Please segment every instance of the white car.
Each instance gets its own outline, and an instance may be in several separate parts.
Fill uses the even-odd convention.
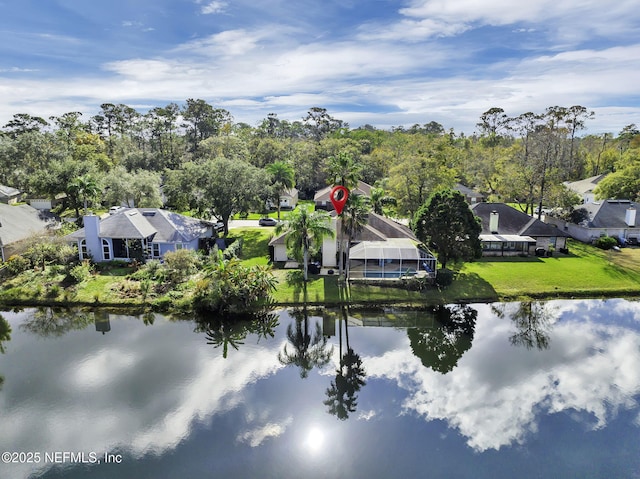
[[[109,214],[112,215],[117,213],[125,209],[123,206],[114,206],[109,209]]]

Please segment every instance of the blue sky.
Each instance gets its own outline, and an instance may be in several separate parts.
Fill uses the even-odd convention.
[[[492,107],[502,107],[511,116],[556,105],[582,105],[596,112],[595,120],[589,121],[587,133],[618,132],[627,124],[640,124],[640,10],[636,1],[568,0],[414,0],[398,1],[376,0],[261,0],[0,0],[0,125],[22,112],[46,117],[79,110],[87,117],[96,113],[103,102],[124,103],[144,112],[151,107],[198,97],[230,111],[237,121],[255,125],[270,112],[288,120],[300,120],[312,105],[327,108],[330,114],[356,127],[366,123],[382,128],[436,121],[459,132],[472,133],[482,113]]]

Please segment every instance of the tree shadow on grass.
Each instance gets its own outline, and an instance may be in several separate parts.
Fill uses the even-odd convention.
[[[451,285],[441,290],[443,300],[447,302],[461,302],[484,301],[497,301],[499,297],[492,285],[483,279],[476,273],[457,273],[455,279]]]

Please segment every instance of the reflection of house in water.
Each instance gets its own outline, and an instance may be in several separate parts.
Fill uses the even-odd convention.
[[[103,335],[107,332],[111,331],[110,323],[109,314],[105,312],[94,312],[94,320],[95,328],[97,332],[101,332]]]
[[[366,309],[349,311],[346,316],[347,326],[374,327],[387,327],[410,328],[414,327],[425,328],[433,328],[437,326],[436,321],[436,313],[432,310],[400,310],[390,307],[388,308]],[[323,334],[328,337],[335,336],[336,328],[336,321],[340,319],[342,314],[341,310],[335,310],[327,309],[323,311]]]

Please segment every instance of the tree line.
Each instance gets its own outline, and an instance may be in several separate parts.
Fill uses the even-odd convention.
[[[78,210],[86,206],[127,204],[145,207],[165,206],[180,211],[191,210],[204,217],[215,217],[226,223],[234,213],[261,210],[267,199],[277,199],[282,190],[296,185],[302,198],[312,198],[314,192],[336,181],[335,164],[341,155],[349,157],[357,168],[358,178],[376,187],[377,198],[387,198],[384,206],[377,202],[374,208],[399,216],[412,217],[434,191],[461,183],[486,194],[490,200],[519,202],[528,213],[543,205],[564,206],[576,203],[577,198],[569,193],[562,183],[604,173],[613,173],[600,184],[598,193],[603,197],[637,199],[640,174],[640,133],[633,123],[616,134],[585,134],[593,113],[583,106],[553,106],[539,113],[527,112],[511,118],[499,107],[489,109],[480,116],[475,134],[467,136],[434,122],[381,130],[367,124],[356,129],[330,115],[326,108],[312,107],[302,119],[290,122],[271,113],[256,126],[235,122],[232,114],[201,99],[189,99],[181,106],[173,103],[141,113],[125,104],[102,103],[99,113],[86,119],[81,112],[70,112],[46,119],[23,113],[17,114],[0,129],[0,182],[35,196],[66,194],[63,207]]]

